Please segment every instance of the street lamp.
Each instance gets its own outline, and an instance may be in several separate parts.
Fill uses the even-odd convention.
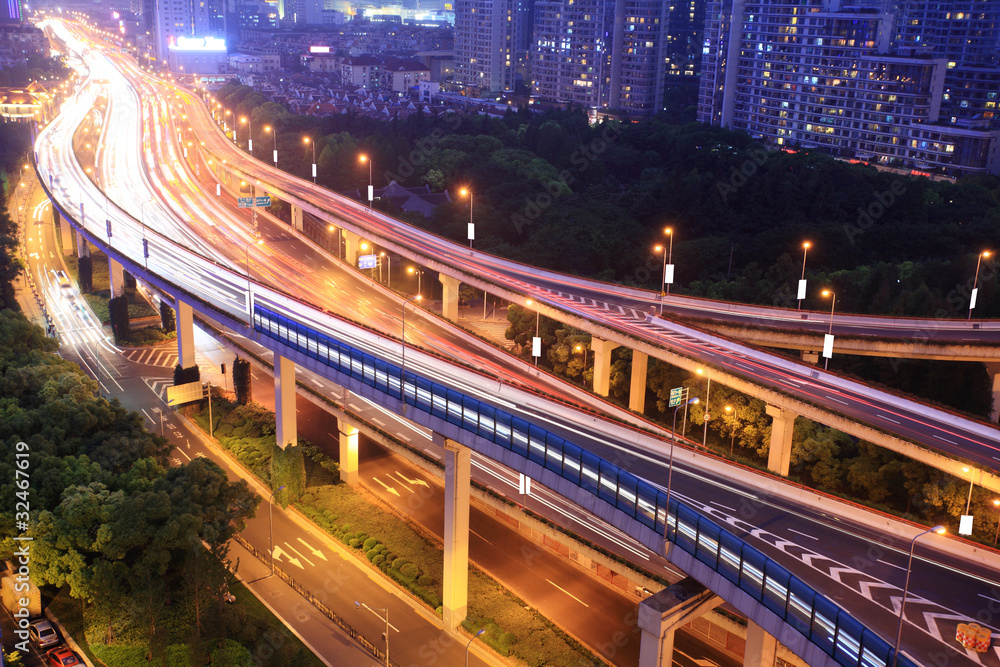
[[[801,277],[798,286],[798,304],[797,309],[801,310],[801,301],[805,298],[806,290],[806,282],[804,276],[806,262],[806,258],[808,250],[811,246],[810,242],[807,241],[803,243],[803,259]]]
[[[469,663],[469,653],[471,646],[475,639],[481,635],[485,632],[485,627],[477,631],[475,635],[470,639],[467,645],[466,654],[466,659],[465,663],[466,667],[468,667]]]
[[[377,613],[376,610],[371,608],[367,604],[355,601],[356,608],[363,607],[375,615],[379,620],[383,620],[387,626],[384,634],[384,638],[386,647],[385,656],[385,667],[389,667],[389,631],[390,627],[389,620],[389,608],[381,608],[381,611],[385,614],[384,618]]]
[[[733,417],[734,421],[734,426],[731,431],[731,442],[730,457],[732,458],[734,450],[734,445],[736,429],[735,426],[738,422],[735,411],[733,407],[728,405],[724,407],[725,412]]]
[[[155,197],[151,197],[140,204],[140,222],[142,229],[143,252],[145,263],[145,267],[148,272],[148,260],[149,254],[148,249],[148,245],[146,237],[146,227],[144,223],[144,206],[155,201]]]
[[[672,247],[674,239],[671,226],[664,229],[665,234],[669,236],[668,253],[667,261],[664,267],[664,279],[665,293],[669,295],[670,287],[673,281]],[[667,266],[669,266],[669,274],[668,276]]]
[[[269,126],[265,126],[265,132],[273,134],[274,139],[273,160],[275,168],[277,169],[278,161],[278,155],[276,143],[276,129]]]
[[[911,541],[910,545],[907,572],[902,599],[900,605],[900,615],[894,652],[891,667],[896,667],[904,617],[905,604],[907,595],[912,563],[915,544],[916,540],[925,535],[932,532],[940,534],[944,534],[945,530],[944,526],[939,525],[924,531],[915,536]]]
[[[402,303],[402,335],[401,374],[400,382],[401,396],[405,409],[405,360],[406,342],[405,337],[406,333],[405,324],[406,305],[413,301],[421,301],[422,295],[418,294],[406,300]]]
[[[586,369],[587,365],[587,360],[588,348],[578,344],[574,348],[574,352],[583,352],[583,373],[585,374]],[[584,387],[585,385],[585,376],[584,378]]]
[[[473,247],[474,233],[473,212],[474,198],[472,191],[466,188],[462,188],[460,191],[460,196],[468,196],[470,201],[469,210],[468,237],[470,250]]]
[[[822,290],[821,295],[825,297],[829,296],[832,297],[830,317],[829,329],[824,342],[823,357],[824,355],[824,371],[828,368],[829,359],[832,355],[833,345],[833,337],[832,330],[836,299],[836,294],[831,290]]]
[[[384,251],[380,251],[379,257],[385,257],[387,266],[386,283],[387,288],[391,289],[391,256]]]
[[[1000,537],[1000,515],[998,515],[998,522],[997,529],[994,542],[995,546],[996,546]],[[995,507],[1000,508],[1000,500],[994,498],[993,503]]]
[[[970,298],[969,310],[967,319],[971,320],[972,311],[976,304],[976,300],[978,291],[977,282],[978,284],[978,276],[981,264],[981,261],[984,257],[989,258],[992,252],[988,251],[984,251],[979,254],[977,261],[977,265],[972,292]]]
[[[367,162],[369,167],[369,175],[368,194],[369,208],[372,209],[374,196],[372,174],[372,161],[366,154],[361,154],[359,157],[359,161],[363,163]]]
[[[674,446],[676,438],[676,423],[677,413],[682,407],[686,408],[689,405],[697,404],[699,400],[696,396],[683,403],[674,408],[671,433],[671,443],[669,455],[667,493],[666,499],[664,539],[667,540],[669,532],[669,505],[671,492]]]
[[[309,136],[303,138],[303,142],[306,144],[311,144],[312,148],[312,175],[314,184],[316,184],[317,172],[317,168],[315,154],[315,142],[313,142]]]
[[[970,486],[967,501],[967,505],[965,515],[968,515],[971,505],[971,497],[974,485],[974,471],[970,467],[966,466],[967,467],[963,467],[963,472],[970,473]]]
[[[536,303],[536,323],[535,334],[532,343],[532,355],[534,359],[534,364],[537,368],[538,358],[541,353],[541,341],[539,332],[540,316],[540,311]],[[532,306],[534,302],[530,299],[526,299],[526,306]],[[535,354],[536,350],[536,344],[537,346],[537,355]]]
[[[423,292],[421,287],[423,271],[420,269],[412,266],[407,268],[407,272],[412,275],[412,274],[416,274],[418,281],[418,294]]]
[[[248,124],[248,151],[251,156],[253,156],[252,133],[252,119],[245,117],[241,117],[240,122]]]
[[[709,414],[710,404],[711,375],[709,371],[707,374],[708,379],[706,393],[703,423],[704,421],[703,434],[703,442],[702,444],[703,448],[707,449],[707,426],[710,419],[710,412]],[[699,368],[695,371],[699,375],[705,374],[705,370]]]
[[[274,575],[274,559],[273,536],[272,528],[273,524],[272,512],[274,495],[287,487],[284,485],[273,491],[269,499],[269,542],[271,575]]]

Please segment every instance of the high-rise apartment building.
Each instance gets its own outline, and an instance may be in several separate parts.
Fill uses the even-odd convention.
[[[210,38],[224,41],[226,37],[226,0],[152,0],[155,56],[160,63],[167,63],[170,46],[178,44],[179,37],[199,39]]]
[[[711,0],[707,6],[698,110],[698,120],[744,130],[776,146],[820,147],[834,154],[923,169],[940,168],[950,172],[1000,172],[1000,127],[994,118],[1000,79],[1000,1],[934,3],[912,0]]]
[[[455,11],[455,83],[470,92],[502,92],[513,91],[515,87],[517,22],[525,18],[523,8],[519,14],[519,0],[456,0],[454,7]]]

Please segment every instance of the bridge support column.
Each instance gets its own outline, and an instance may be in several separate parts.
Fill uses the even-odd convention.
[[[458,302],[460,281],[444,274],[439,274],[439,280],[443,286],[442,307],[442,316],[450,321],[454,322],[458,322]]]
[[[471,450],[455,442],[434,434],[435,441],[443,444],[445,451],[445,514],[444,537],[443,620],[445,629],[450,630],[457,628],[467,615],[468,591],[468,570]]]
[[[638,616],[638,625],[641,631],[639,667],[670,667],[672,663],[673,642],[676,629],[699,617],[721,603],[721,598],[689,576],[639,603]]]
[[[303,213],[300,207],[295,205],[291,205],[291,222],[293,228],[299,231],[303,231]]]
[[[768,405],[765,412],[772,417],[772,426],[768,459],[768,469],[772,472],[785,476],[789,473],[794,422],[797,415],[791,411]]]
[[[77,232],[77,258],[90,257],[89,245],[85,237],[79,232]]]
[[[340,448],[339,469],[341,480],[349,486],[354,487],[358,485],[358,440],[359,430],[345,421],[339,419],[339,444]]]
[[[60,215],[57,209],[53,208],[53,217],[54,223],[58,225],[61,233],[62,254],[65,256],[71,255],[73,251],[72,238],[72,228],[68,220]]]
[[[191,306],[179,298],[175,298],[175,323],[178,348],[178,364],[183,368],[188,368],[196,366],[195,349],[193,331],[193,314]]]
[[[636,412],[643,413],[645,407],[646,387],[648,360],[648,354],[633,349],[632,355],[631,372],[631,379],[629,399],[629,409]]]
[[[122,265],[109,256],[109,274],[111,297],[118,297],[124,295],[124,270]]]
[[[276,441],[279,448],[297,444],[296,400],[295,377],[295,366],[294,362],[275,353],[274,358],[274,379],[276,426]]]
[[[594,352],[593,390],[596,394],[607,397],[609,393],[611,354],[613,350],[620,345],[596,338],[591,338],[591,348]]]
[[[744,656],[743,667],[772,667],[775,663],[777,648],[777,640],[762,628],[749,620],[748,625]]]
[[[800,354],[801,355],[801,359],[804,363],[813,364],[818,364],[819,358],[819,353],[814,351],[802,350]]]
[[[342,230],[344,238],[343,238],[345,253],[344,262],[351,266],[356,266],[357,262],[359,241],[359,237],[346,229]]]
[[[992,406],[990,416],[990,422],[996,424],[1000,418],[1000,362],[985,363],[987,371],[989,375],[992,392]]]

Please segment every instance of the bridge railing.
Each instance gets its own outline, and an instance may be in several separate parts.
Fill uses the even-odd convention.
[[[674,497],[667,508],[667,495],[661,488],[622,469],[558,435],[496,407],[414,373],[403,369],[257,304],[252,318],[255,330],[382,393],[494,443],[548,469],[662,535],[744,591],[844,667],[885,667],[892,664],[893,647],[863,624],[768,556]],[[912,661],[901,655],[897,661],[898,667],[916,667]]]

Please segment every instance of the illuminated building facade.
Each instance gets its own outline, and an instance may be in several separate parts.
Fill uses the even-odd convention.
[[[180,38],[199,40],[218,40],[225,43],[226,35],[226,23],[225,0],[153,0],[155,59],[162,64],[168,63],[172,45],[176,49]]]
[[[515,0],[456,0],[454,37],[455,53],[455,84],[471,94],[513,91],[515,86],[517,21],[525,20],[525,16],[518,12],[519,3]]]
[[[838,155],[920,169],[938,169],[950,173],[1000,172],[1000,128],[994,115],[1000,72],[998,65],[1000,2],[934,3],[903,1],[891,6],[878,0],[713,0],[707,5],[698,111],[699,121],[741,129],[773,145],[821,149]]]

